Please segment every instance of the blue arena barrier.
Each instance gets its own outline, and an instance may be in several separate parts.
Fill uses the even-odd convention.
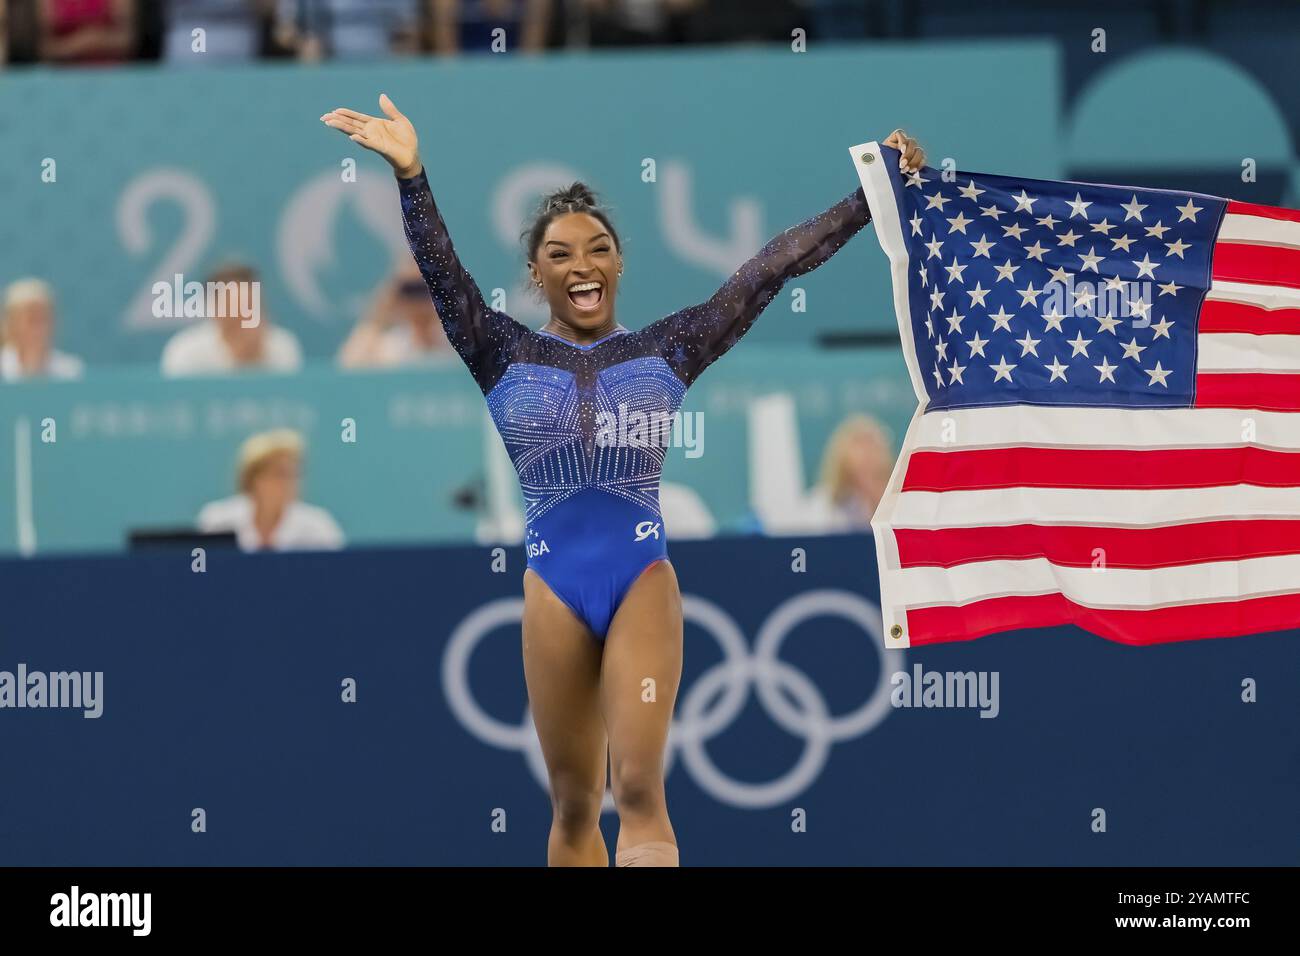
[[[0,865],[530,865],[543,863],[550,812],[526,707],[517,626],[523,556],[511,548],[505,573],[491,572],[491,549],[461,547],[254,556],[211,550],[204,573],[192,572],[189,552],[0,561],[0,672],[102,672],[101,715],[88,720],[78,709],[0,709]],[[1294,865],[1300,762],[1291,679],[1300,664],[1300,633],[1130,648],[1067,629],[1001,635],[963,644],[884,652],[878,630],[873,546],[868,536],[806,539],[729,538],[671,545],[687,606],[686,667],[669,754],[668,799],[684,865],[918,865],[927,864]],[[989,707],[896,707],[895,674],[974,672],[998,690]],[[1242,681],[1257,681],[1258,702],[1242,702]],[[206,832],[191,831],[194,808],[206,814]],[[1107,832],[1093,832],[1095,809],[1106,811]],[[356,682],[356,703],[341,700],[348,679]],[[611,846],[615,816],[604,816]]]

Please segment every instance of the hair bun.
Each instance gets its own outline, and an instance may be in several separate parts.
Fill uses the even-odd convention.
[[[544,207],[545,211],[557,208],[582,205],[594,207],[598,204],[595,194],[586,184],[576,180],[568,187],[554,192],[548,196]]]

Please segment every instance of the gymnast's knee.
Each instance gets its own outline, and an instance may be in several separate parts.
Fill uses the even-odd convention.
[[[598,827],[604,790],[585,784],[561,779],[552,782],[553,821],[556,827],[566,834],[578,836],[583,835]]]
[[[664,782],[661,766],[656,765],[637,765],[633,763],[625,763],[614,770],[612,780],[615,803],[621,818],[657,816],[665,807]]]

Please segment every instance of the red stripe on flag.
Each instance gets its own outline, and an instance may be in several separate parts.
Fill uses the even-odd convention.
[[[1199,333],[1293,334],[1300,334],[1300,309],[1284,309],[1270,310],[1257,306],[1242,303],[1217,300],[1208,300],[1204,303],[1198,328]]]
[[[1212,279],[1247,283],[1300,288],[1300,250],[1283,247],[1229,242],[1217,242],[1214,247],[1212,270]]]
[[[1300,411],[1300,374],[1262,373],[1198,373],[1196,379],[1196,393],[1194,408],[1224,408],[1255,409],[1269,411]]]
[[[1226,210],[1227,214],[1247,215],[1280,220],[1300,222],[1300,211],[1278,207],[1233,201],[1229,201]]]
[[[946,491],[1024,487],[1111,489],[1154,489],[1197,488],[1238,484],[1272,487],[1300,486],[1300,453],[1245,446],[1228,448],[1131,450],[1127,449],[1068,449],[1021,447],[943,452],[921,450],[909,456],[902,491]]]
[[[1300,519],[1215,520],[1151,528],[1128,528],[1023,524],[972,528],[894,529],[901,567],[949,567],[981,561],[1043,558],[1060,567],[1092,567],[1099,562],[1108,568],[1148,569],[1300,553]]]
[[[1232,601],[1140,610],[1093,609],[1076,603],[1058,593],[1037,596],[993,598],[961,606],[939,606],[906,611],[907,629],[911,646],[967,640],[1003,631],[1074,624],[1104,638],[1129,645],[1149,645],[1177,641],[1239,636],[1300,628],[1300,593]]]

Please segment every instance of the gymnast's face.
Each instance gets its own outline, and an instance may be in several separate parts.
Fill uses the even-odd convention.
[[[613,238],[600,220],[586,213],[569,213],[555,218],[545,231],[530,269],[535,281],[540,280],[553,317],[579,329],[587,330],[598,329],[612,322],[621,258]]]

